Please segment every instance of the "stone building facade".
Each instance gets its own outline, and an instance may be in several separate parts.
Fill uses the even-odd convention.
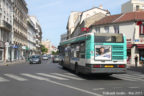
[[[27,57],[26,54],[27,56],[27,51],[26,51],[28,43],[27,38],[27,18],[28,10],[26,2],[23,0],[13,0],[13,17],[14,15],[13,28],[14,33],[13,36],[13,47],[12,51],[13,55],[12,60],[19,60],[25,58],[23,57]]]
[[[144,11],[144,0],[131,0],[123,4],[121,9],[122,13],[132,12],[137,11]]]
[[[12,30],[13,20],[13,16],[12,11],[13,13],[12,1],[10,0],[0,0],[0,62],[4,62],[5,61],[10,60],[11,56],[10,49],[10,44],[12,44],[11,39],[12,41],[12,33],[13,35]]]
[[[130,12],[128,13],[115,15],[107,16],[100,20],[94,23],[90,28],[90,32],[99,33],[115,33],[120,34],[120,33],[125,35],[127,39],[127,60],[129,65],[131,66],[135,66],[135,57],[138,56],[138,66],[142,66],[142,62],[144,61],[144,12],[142,11],[137,11],[135,12]]]
[[[28,27],[28,31],[27,36],[28,44],[27,48],[28,46],[27,50],[28,52],[28,56],[35,55],[36,53],[36,31],[34,22],[31,20],[30,15],[27,21],[28,26],[27,24]]]

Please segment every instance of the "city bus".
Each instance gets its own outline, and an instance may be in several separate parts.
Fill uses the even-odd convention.
[[[83,74],[106,74],[110,75],[115,74],[124,74],[126,73],[127,55],[127,49],[126,38],[123,34],[109,33],[88,33],[72,38],[71,38],[62,42],[60,42],[59,51],[61,53],[59,53],[62,58],[59,63],[63,68],[71,69],[71,70],[75,71],[76,74],[82,73]]]

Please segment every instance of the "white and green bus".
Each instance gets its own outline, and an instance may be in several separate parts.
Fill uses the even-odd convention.
[[[88,34],[81,35],[64,41],[60,43],[59,49],[60,55],[62,58],[59,64],[65,68],[67,68],[73,70],[77,73],[92,74],[101,73],[110,75],[113,74],[122,74],[126,73],[127,55],[127,50],[126,37],[122,34],[115,34],[107,33],[109,34],[103,33],[86,33]]]

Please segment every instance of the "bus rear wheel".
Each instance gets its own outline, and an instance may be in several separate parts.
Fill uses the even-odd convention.
[[[78,76],[80,74],[79,70],[78,65],[75,65],[75,72]]]
[[[62,61],[61,60],[60,64],[62,67],[62,69],[66,69],[65,65],[64,67],[64,62]]]

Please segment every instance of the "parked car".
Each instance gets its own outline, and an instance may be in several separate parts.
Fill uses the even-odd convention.
[[[60,56],[56,55],[53,57],[53,63],[59,63],[60,59]]]
[[[43,55],[42,58],[44,60],[48,60],[50,58],[46,55]]]
[[[48,55],[48,58],[51,59],[52,58],[51,55]]]
[[[32,64],[41,64],[41,56],[39,55],[34,55],[29,58],[29,63]]]

